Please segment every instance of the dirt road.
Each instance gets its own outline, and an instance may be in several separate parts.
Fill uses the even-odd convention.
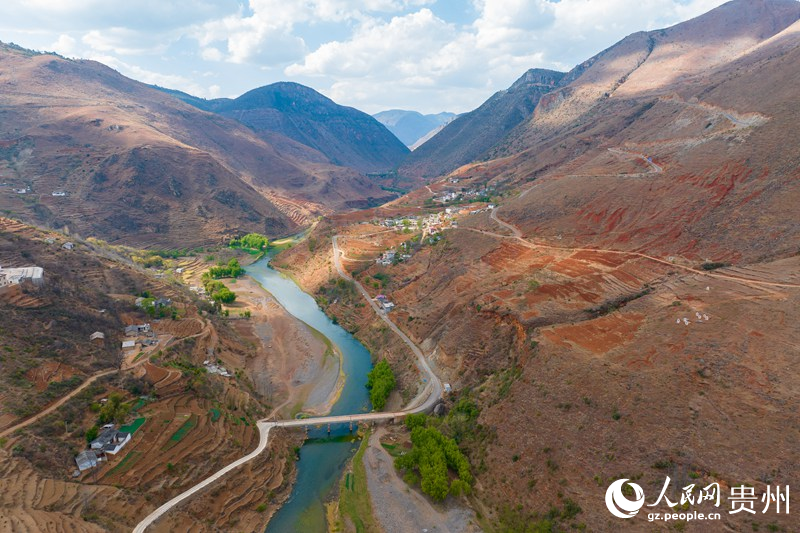
[[[34,423],[53,412],[90,385],[97,380],[102,377],[113,374],[119,371],[118,369],[111,369],[93,374],[82,383],[75,389],[66,395],[62,397],[35,415],[6,429],[0,433],[0,438],[7,437],[16,431]]]

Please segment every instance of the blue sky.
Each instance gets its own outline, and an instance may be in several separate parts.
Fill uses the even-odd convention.
[[[506,88],[526,70],[533,67],[567,70],[634,31],[666,27],[703,13],[724,2],[720,0],[196,0],[139,0],[130,3],[107,0],[4,0],[0,6],[0,40],[43,51],[55,51],[65,56],[98,60],[132,78],[206,97],[235,97],[250,89],[277,81],[289,80],[308,85],[339,102],[371,113],[392,108],[413,109],[424,113],[469,111],[499,90]]]

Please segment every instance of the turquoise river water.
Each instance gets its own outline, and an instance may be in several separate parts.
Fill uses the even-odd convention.
[[[296,481],[289,499],[271,519],[266,529],[266,533],[292,533],[297,532],[324,533],[326,529],[324,502],[333,490],[338,490],[338,481],[348,460],[353,454],[358,444],[348,437],[351,433],[347,424],[332,427],[329,435],[327,428],[311,428],[309,438],[301,448]],[[269,267],[269,256],[247,267],[247,273],[269,291],[288,312],[322,333],[338,348],[343,357],[343,367],[346,378],[344,387],[338,400],[332,408],[331,414],[343,414],[369,412],[371,408],[366,387],[367,374],[372,367],[370,352],[349,333],[331,321],[321,310],[311,296],[305,293],[290,279]]]

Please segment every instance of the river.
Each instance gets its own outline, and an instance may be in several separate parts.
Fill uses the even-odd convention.
[[[333,490],[338,490],[338,481],[345,466],[357,447],[357,443],[347,437],[351,434],[347,424],[331,428],[330,436],[326,428],[314,428],[309,433],[309,438],[300,450],[300,458],[297,464],[297,479],[289,499],[271,519],[266,529],[267,533],[291,533],[299,531],[314,533],[327,531],[325,515],[324,502]],[[337,346],[343,357],[343,367],[346,378],[340,397],[331,410],[331,415],[364,412],[370,412],[371,408],[366,387],[367,374],[372,366],[370,352],[349,333],[331,321],[321,310],[311,296],[305,293],[291,280],[268,266],[269,256],[247,267],[247,273],[262,285],[291,314],[319,331]]]

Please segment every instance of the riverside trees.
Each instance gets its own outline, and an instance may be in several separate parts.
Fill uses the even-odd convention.
[[[382,360],[369,372],[366,386],[370,391],[370,400],[373,406],[377,410],[382,410],[386,403],[387,398],[396,385],[395,377],[386,359]]]

